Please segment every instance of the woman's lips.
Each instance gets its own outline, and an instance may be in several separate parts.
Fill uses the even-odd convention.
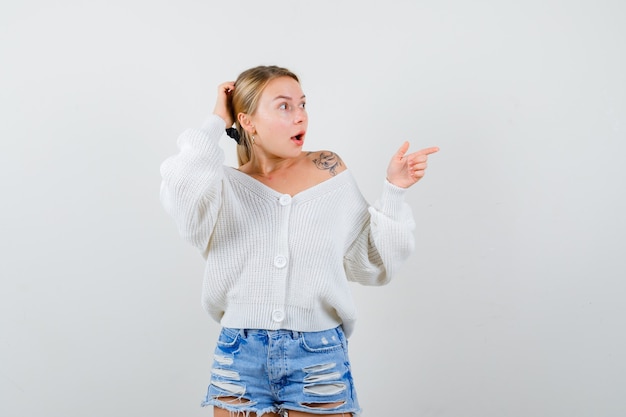
[[[304,141],[304,133],[301,133],[291,137],[291,140],[299,146],[303,146],[302,145]]]

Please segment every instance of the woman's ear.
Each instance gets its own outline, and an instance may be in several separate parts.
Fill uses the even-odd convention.
[[[254,128],[254,126],[250,118],[247,114],[243,113],[239,113],[237,116],[238,121],[241,127],[250,134],[254,134],[256,132]]]

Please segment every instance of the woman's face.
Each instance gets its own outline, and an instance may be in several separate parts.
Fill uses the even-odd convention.
[[[284,76],[274,79],[267,84],[259,100],[256,112],[250,118],[254,127],[255,135],[255,145],[267,154],[285,158],[300,155],[308,125],[308,118],[305,107],[305,96],[299,83],[291,77]]]

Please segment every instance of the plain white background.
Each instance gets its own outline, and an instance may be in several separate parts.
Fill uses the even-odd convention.
[[[211,355],[218,328],[199,307],[203,258],[182,240],[159,204],[160,162],[176,151],[175,139],[185,128],[199,126],[213,106],[217,84],[256,64],[279,64],[299,73],[307,97],[310,120],[307,149],[332,149],[343,157],[369,201],[378,198],[388,160],[404,139],[417,148],[439,145],[425,178],[407,196],[417,219],[417,250],[400,275],[386,288],[353,287],[361,318],[349,344],[364,417],[403,415],[425,417],[616,417],[626,415],[625,255],[626,53],[626,4],[622,0],[434,1],[146,1],[58,1],[3,2],[0,8],[0,165],[2,199],[0,277],[0,413],[3,417],[210,416],[212,410],[199,408],[208,380]],[[233,142],[222,139],[231,165],[235,163]]]

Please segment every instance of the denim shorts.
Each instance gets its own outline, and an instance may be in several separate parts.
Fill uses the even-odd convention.
[[[266,413],[284,414],[288,410],[295,410],[318,415],[343,413],[357,415],[360,411],[352,377],[348,354],[348,342],[340,326],[333,329],[316,332],[300,332],[288,330],[254,330],[225,328],[221,330],[215,351],[210,384],[202,406],[214,406],[234,412],[254,412],[259,417]]]

